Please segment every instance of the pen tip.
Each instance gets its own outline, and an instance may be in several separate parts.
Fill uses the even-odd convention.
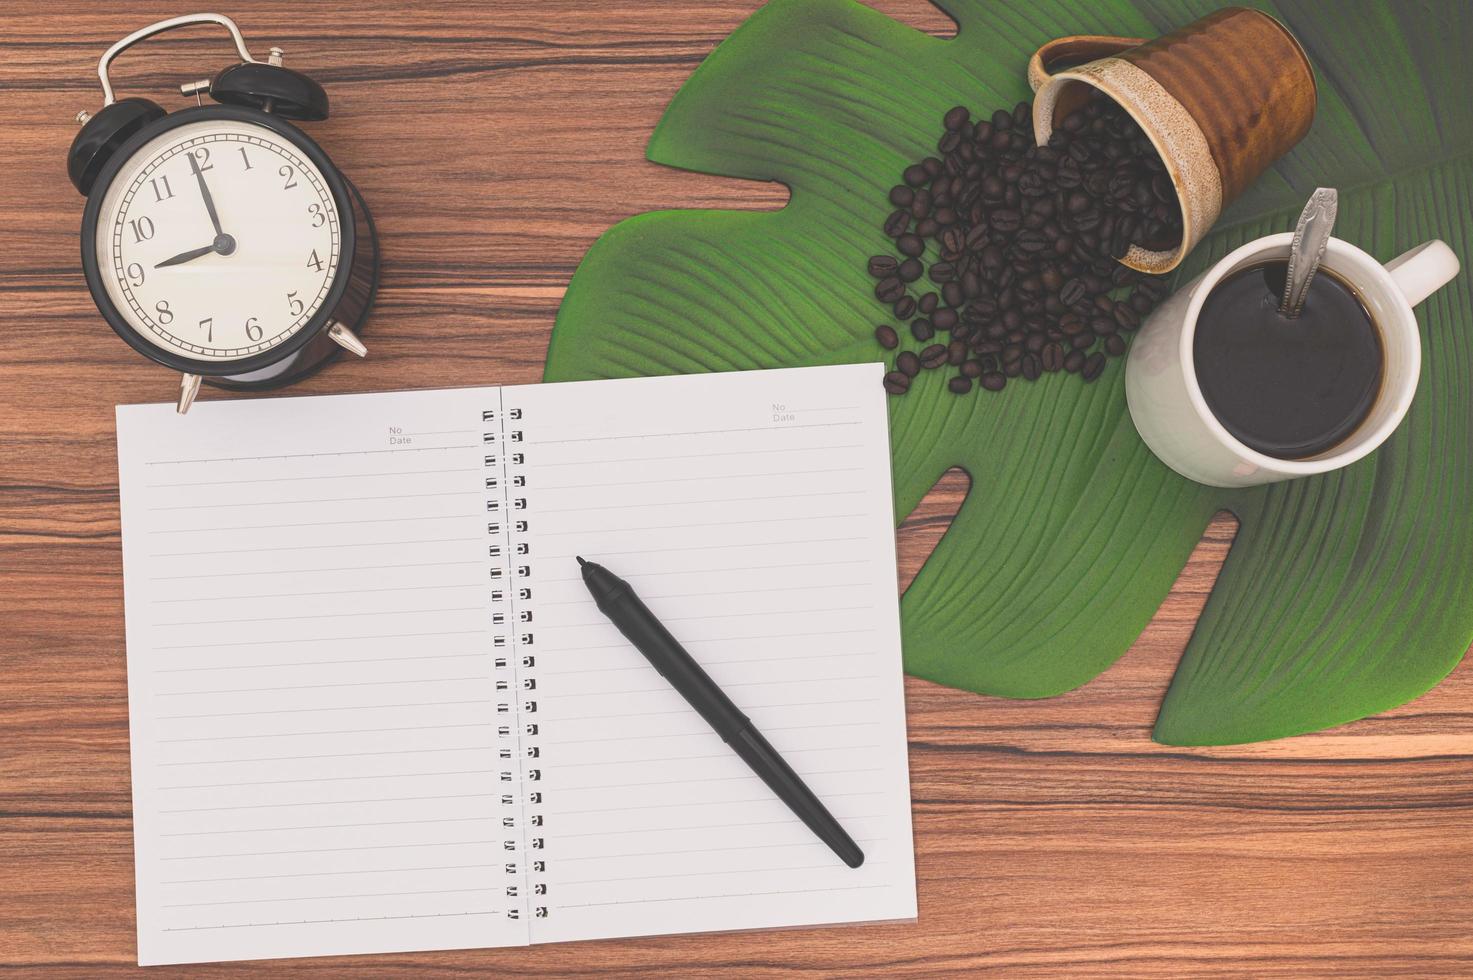
[[[580,556],[575,556],[580,566],[586,565],[586,561]]]

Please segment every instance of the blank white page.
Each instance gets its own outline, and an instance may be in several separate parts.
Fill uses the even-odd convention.
[[[123,526],[139,952],[143,964],[526,943],[526,920],[508,920],[495,772],[480,421],[496,390],[471,390],[199,403],[183,418],[168,405],[124,406],[117,413]]]
[[[540,917],[532,919],[533,942],[915,917],[916,913],[886,409],[879,364],[503,388],[503,405],[520,413],[523,488],[524,556],[532,598],[519,607],[532,618],[535,688],[541,827]],[[821,799],[867,854],[862,868],[849,869],[790,812],[597,610],[582,583],[574,556],[580,554],[624,577]]]

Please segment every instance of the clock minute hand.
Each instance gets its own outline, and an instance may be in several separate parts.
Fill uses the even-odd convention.
[[[211,244],[175,255],[156,264],[155,269],[159,268],[182,264],[203,256],[217,251],[215,244]]]
[[[216,236],[224,235],[219,217],[205,178],[192,152],[188,156],[191,168],[198,182],[202,198],[212,223]]]

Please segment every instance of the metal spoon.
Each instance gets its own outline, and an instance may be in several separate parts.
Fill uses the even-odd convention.
[[[1333,188],[1316,188],[1302,212],[1295,230],[1288,262],[1284,292],[1279,312],[1290,319],[1297,317],[1302,309],[1309,286],[1323,259],[1337,213],[1339,193]]]

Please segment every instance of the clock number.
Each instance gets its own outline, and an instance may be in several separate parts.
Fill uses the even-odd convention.
[[[306,307],[301,300],[297,299],[297,291],[291,291],[287,293],[287,299],[291,313],[294,317],[300,315]]]
[[[137,219],[132,219],[129,223],[135,238],[135,244],[147,240],[152,239],[155,233],[155,227],[150,218],[145,216]]]
[[[249,339],[253,341],[258,341],[262,338],[264,331],[257,321],[257,317],[249,317],[245,324],[245,330]]]
[[[207,341],[213,342],[213,331],[212,327],[213,321],[209,316],[198,321],[201,329],[207,331]]]
[[[307,262],[307,266],[317,272],[321,272],[323,268],[323,264],[314,248],[311,253]]]
[[[174,315],[166,301],[160,300],[155,307],[159,323],[163,325],[168,325],[173,321]]]
[[[127,266],[126,273],[131,283],[135,288],[140,287],[144,284],[145,278],[145,273],[143,268],[140,263],[134,262]]]
[[[312,228],[320,227],[326,222],[326,217],[319,203],[311,203],[308,208],[309,214],[313,217]]]
[[[201,171],[212,169],[213,165],[209,163],[210,155],[210,151],[208,147],[201,146],[191,152],[198,162],[198,169]]]
[[[242,146],[238,148],[242,156],[245,166],[245,170],[254,169],[248,157],[246,148]]]
[[[156,197],[156,203],[172,198],[175,195],[170,186],[168,178],[165,174],[158,177],[152,178],[150,182]]]
[[[286,179],[283,189],[291,189],[297,187],[298,185],[294,178],[294,170],[289,166],[283,166],[279,169],[278,174]]]

